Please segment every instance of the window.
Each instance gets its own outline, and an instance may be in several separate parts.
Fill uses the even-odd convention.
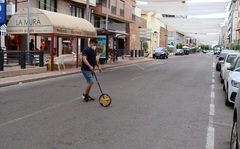
[[[125,5],[124,1],[121,0],[120,3],[120,9],[124,10]]]
[[[116,0],[111,0],[112,4],[112,6],[115,6],[116,8]]]
[[[124,12],[125,4],[123,0],[121,0],[120,3],[120,16],[124,17]]]
[[[80,18],[84,18],[84,9],[83,8],[71,5],[70,8],[70,12],[71,16],[79,17]]]
[[[56,12],[57,8],[56,10],[56,4],[57,0],[38,0],[38,8],[45,10]]]
[[[94,22],[94,27],[96,27],[100,28],[100,19],[101,21],[100,17],[96,17],[95,15],[94,19],[95,17]]]
[[[112,14],[116,14],[116,0],[112,0],[111,3],[112,1],[111,10]]]

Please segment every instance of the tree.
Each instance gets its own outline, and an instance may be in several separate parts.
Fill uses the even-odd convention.
[[[145,52],[147,51],[148,47],[148,42],[144,41],[142,44],[144,45],[142,45]]]

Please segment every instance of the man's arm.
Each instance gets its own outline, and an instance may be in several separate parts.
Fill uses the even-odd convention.
[[[82,57],[84,64],[88,67],[90,67],[88,68],[92,71],[94,71],[94,69],[89,63],[87,59],[87,56],[83,55]]]
[[[99,72],[101,72],[101,68],[99,60],[96,58],[96,64],[99,70]]]

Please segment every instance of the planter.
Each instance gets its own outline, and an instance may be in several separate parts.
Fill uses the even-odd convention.
[[[149,55],[150,54],[145,52],[144,55],[144,57],[148,57]]]

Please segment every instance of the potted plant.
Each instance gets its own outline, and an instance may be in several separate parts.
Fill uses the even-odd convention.
[[[142,44],[144,52],[144,57],[147,57],[149,54],[147,50],[148,48],[148,42],[144,41]]]

